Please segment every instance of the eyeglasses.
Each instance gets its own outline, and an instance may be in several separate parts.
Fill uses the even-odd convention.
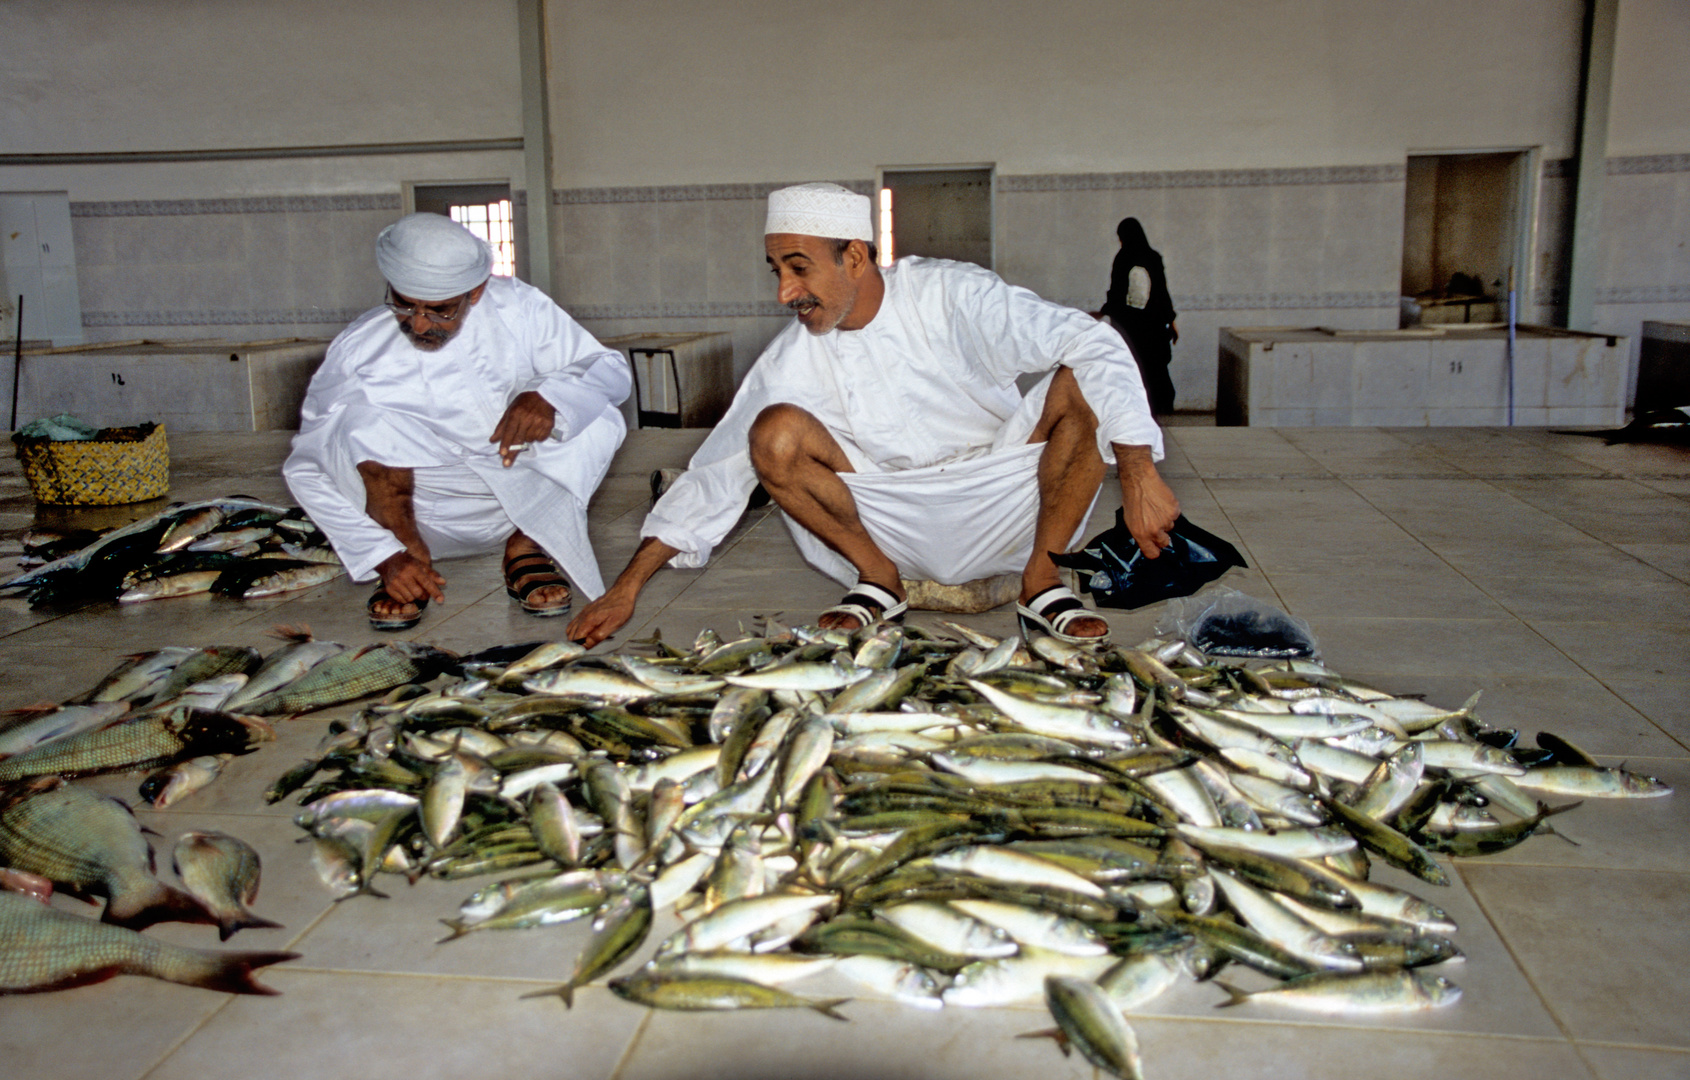
[[[397,303],[389,286],[384,304],[389,310],[402,319],[412,319],[419,315],[426,316],[431,322],[446,323],[457,322],[469,308],[466,303],[467,295],[458,297],[455,310],[449,314],[427,308]]]

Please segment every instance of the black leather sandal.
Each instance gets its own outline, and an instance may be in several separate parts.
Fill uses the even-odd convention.
[[[570,582],[559,572],[554,562],[544,552],[531,552],[510,557],[503,562],[503,572],[507,595],[518,602],[524,611],[539,618],[549,618],[567,614],[571,607],[572,595],[564,599],[561,604],[542,605],[529,602],[529,597],[535,592],[544,588],[560,586],[571,590]]]

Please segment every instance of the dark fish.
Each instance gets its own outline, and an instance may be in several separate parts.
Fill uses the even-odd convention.
[[[297,958],[297,952],[211,952],[168,944],[120,926],[108,925],[60,911],[19,895],[0,893],[0,994],[43,992],[95,983],[119,974],[137,974],[215,991],[250,994],[277,994],[253,979],[254,969]]]
[[[216,922],[199,901],[155,877],[152,851],[131,811],[116,799],[54,780],[13,787],[5,796],[12,801],[0,811],[0,859],[10,866],[48,879],[76,895],[107,897],[103,921],[138,930],[162,921]]]

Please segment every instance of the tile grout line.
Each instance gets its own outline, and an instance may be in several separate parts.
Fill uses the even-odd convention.
[[[224,1001],[170,1044],[153,1063],[138,1075],[137,1080],[146,1080],[160,1069],[164,1063],[197,1034],[218,1015],[232,1004],[236,995],[227,994]]]
[[[1609,685],[1608,681],[1550,640],[1533,624],[1464,572],[1447,558],[1408,528],[1387,510],[1381,507],[1360,490],[1345,480],[1345,485],[1360,499],[1418,543],[1431,555],[1515,620],[1530,633],[1629,707],[1668,740],[1690,751],[1690,745],[1664,728],[1651,716],[1631,703],[1629,699]],[[1583,531],[1536,507],[1488,479],[1474,479],[1534,512],[1550,518],[1586,535]],[[1649,565],[1627,554],[1631,558],[1643,565]],[[1605,546],[1613,547],[1592,536]]]
[[[619,1080],[629,1066],[636,1051],[655,1015],[655,1009],[648,1009],[620,1054],[616,1063],[606,1080]]]
[[[1482,897],[1475,891],[1460,862],[1452,860],[1452,864],[1465,889],[1507,951],[1511,961],[1524,979],[1566,1042],[1594,1078],[1600,1075],[1584,1053],[1559,1014],[1552,1005],[1494,917]]]

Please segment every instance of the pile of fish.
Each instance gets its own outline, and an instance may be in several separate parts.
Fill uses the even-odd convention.
[[[307,629],[279,627],[288,643],[267,656],[248,646],[170,647],[128,657],[92,689],[62,705],[41,705],[0,714],[0,782],[38,777],[70,777],[148,769],[157,770],[140,783],[140,796],[157,808],[164,808],[215,780],[225,763],[275,737],[267,717],[286,716],[347,702],[409,683],[433,679],[453,663],[452,654],[411,642],[390,642],[353,650],[337,643],[315,641]]]
[[[590,919],[592,932],[556,997],[610,974],[644,945],[656,913],[672,906],[684,922],[645,966],[608,984],[617,995],[649,1006],[690,1010],[805,1006],[839,1019],[840,1000],[803,997],[784,985],[825,971],[917,1008],[992,1006],[1045,996],[1062,1040],[1112,1075],[1137,1075],[1137,1048],[1123,1015],[1187,976],[1204,981],[1235,964],[1258,989],[1219,979],[1226,1002],[1335,1011],[1420,1009],[1453,1003],[1460,989],[1429,967],[1458,956],[1450,917],[1422,896],[1373,879],[1369,865],[1380,859],[1435,887],[1449,883],[1438,856],[1482,856],[1552,830],[1546,798],[1639,797],[1670,791],[1654,779],[1599,765],[1565,740],[1540,733],[1533,748],[1475,718],[1476,699],[1453,711],[1364,687],[1312,662],[1211,663],[1180,641],[1086,651],[1046,638],[997,640],[951,622],[941,634],[890,625],[852,633],[769,624],[727,642],[708,629],[683,651],[650,639],[653,655],[587,655],[570,643],[504,647],[461,659],[462,677],[436,689],[410,684],[330,728],[320,752],[280,777],[267,794],[272,803],[297,793],[319,874],[338,897],[381,893],[381,877],[511,875],[476,890],[446,922],[450,936]]]
[[[177,505],[151,517],[100,536],[87,533],[64,535],[35,532],[24,536],[25,561],[49,560],[0,584],[0,593],[26,596],[33,607],[74,606],[101,601],[135,602],[211,592],[242,599],[256,599],[311,587],[336,578],[344,570],[321,532],[299,508],[278,506],[239,496]]]
[[[439,674],[452,656],[428,647],[399,641],[357,650],[312,639],[308,631],[279,628],[289,642],[266,657],[245,646],[173,647],[130,656],[94,687],[68,704],[15,710],[0,717],[0,994],[55,990],[130,972],[225,992],[272,993],[251,978],[254,969],[294,957],[278,952],[217,953],[179,947],[144,937],[139,931],[162,920],[215,923],[224,941],[240,928],[277,926],[251,913],[260,872],[258,853],[239,839],[217,833],[187,833],[175,845],[172,862],[182,889],[155,876],[153,851],[125,804],[64,781],[67,777],[158,768],[140,783],[140,795],[156,808],[167,807],[211,782],[231,756],[251,752],[275,735],[265,716],[287,715],[353,700]],[[100,923],[45,905],[55,888],[82,899],[106,898]]]

